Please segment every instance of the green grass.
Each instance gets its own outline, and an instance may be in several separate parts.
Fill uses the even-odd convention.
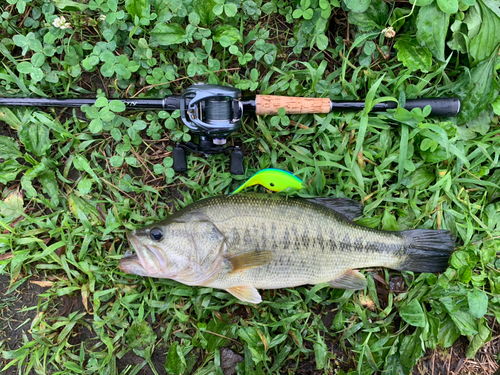
[[[96,105],[81,110],[0,108],[0,274],[10,274],[12,294],[34,279],[48,282],[38,302],[24,307],[38,312],[34,319],[24,324],[24,338],[16,342],[0,341],[3,371],[44,374],[101,374],[172,373],[221,374],[222,348],[227,347],[245,357],[236,367],[237,374],[301,372],[371,374],[409,374],[428,349],[450,348],[460,340],[467,341],[466,357],[472,358],[492,337],[493,325],[500,315],[500,139],[498,85],[500,31],[500,13],[493,0],[417,1],[416,5],[365,0],[240,1],[220,0],[94,0],[78,2],[67,0],[8,0],[0,5],[0,96],[102,97]],[[364,203],[363,225],[388,230],[415,228],[450,229],[457,238],[457,249],[443,275],[402,273],[381,269],[367,270],[368,290],[358,292],[335,290],[323,285],[262,292],[263,302],[258,306],[243,304],[224,291],[182,285],[173,281],[129,276],[116,267],[128,247],[125,232],[164,218],[174,210],[202,198],[231,192],[257,170],[270,167],[288,170],[307,182],[302,196],[345,196]],[[386,114],[348,113],[246,117],[242,129],[230,137],[230,143],[244,146],[246,176],[230,176],[228,156],[188,156],[188,173],[176,175],[172,168],[172,145],[192,138],[177,113],[124,111],[124,107],[111,99],[138,97],[160,98],[199,82],[236,86],[249,94],[323,97],[346,100],[367,100],[368,107],[380,98],[402,102],[418,97],[459,96],[464,105],[458,118],[443,119],[429,118],[421,111],[399,109]],[[62,15],[71,26],[65,30],[52,25]],[[397,32],[394,39],[383,37],[390,25]]]

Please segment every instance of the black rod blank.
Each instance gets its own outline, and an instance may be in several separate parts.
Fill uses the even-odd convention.
[[[76,108],[85,105],[94,105],[96,98],[83,99],[79,98],[71,99],[37,98],[0,98],[0,106],[13,107],[43,107]],[[107,99],[110,100],[117,100],[123,102],[128,109],[155,110],[168,110],[172,111],[180,108],[180,96],[174,95],[164,98],[166,99]]]
[[[71,108],[80,107],[83,105],[94,105],[96,98],[84,99],[78,99],[26,98],[0,98],[0,106],[13,107],[56,107]],[[459,113],[462,104],[458,98],[420,98],[422,99],[407,100],[404,108],[408,110],[415,108],[423,108],[429,104],[432,108],[430,116],[454,117]],[[162,99],[109,99],[112,100],[118,100],[124,103],[128,109],[153,110],[162,110],[173,111],[180,108],[180,101],[182,100],[180,95],[173,95]],[[365,107],[364,101],[331,101],[331,112],[338,111],[362,111]],[[374,112],[397,108],[397,103],[390,100],[389,102],[379,103],[374,106],[372,110]],[[242,103],[245,112],[250,111],[255,111],[255,102],[254,98],[243,98]]]

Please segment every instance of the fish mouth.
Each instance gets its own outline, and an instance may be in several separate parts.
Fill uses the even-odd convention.
[[[127,234],[127,239],[132,246],[124,255],[119,263],[119,267],[123,272],[132,273],[145,276],[150,276],[159,272],[166,267],[166,263],[162,256],[159,253],[159,249],[155,246],[144,244],[135,235],[136,231],[132,231]]]
[[[134,249],[128,249],[125,253],[122,258],[124,260],[137,260],[139,259],[137,254],[132,250]]]

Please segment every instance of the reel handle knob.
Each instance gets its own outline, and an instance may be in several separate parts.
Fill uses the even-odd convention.
[[[173,149],[173,168],[175,172],[183,172],[187,171],[187,165],[185,151],[183,148],[178,145],[176,145]]]
[[[244,174],[243,161],[243,154],[240,148],[236,146],[231,153],[230,173],[234,175],[242,175]]]

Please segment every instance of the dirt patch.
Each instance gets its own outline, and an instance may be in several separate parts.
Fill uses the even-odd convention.
[[[10,276],[6,275],[0,275],[0,351],[4,350],[9,351],[19,349],[23,344],[23,335],[26,335],[31,340],[33,340],[29,331],[31,324],[37,313],[36,307],[40,299],[40,295],[47,289],[33,283],[28,280],[14,291],[9,293],[10,280]],[[13,366],[1,373],[4,375],[14,375],[18,373],[17,367]],[[6,359],[0,358],[0,369],[4,367],[7,363]]]
[[[500,333],[498,329],[498,324],[494,324],[493,327],[497,326],[496,332],[494,328],[492,334],[493,339],[487,343],[481,348],[473,359],[466,358],[466,353],[469,343],[467,339],[463,337],[456,341],[452,347],[447,349],[438,348],[434,351],[428,350],[423,358],[419,362],[411,375],[426,375],[430,374],[439,375],[492,375],[500,369],[497,358],[500,352]]]
[[[244,357],[236,353],[228,348],[221,348],[220,351],[221,361],[221,365],[224,375],[235,375],[235,369],[238,363],[243,361]]]

